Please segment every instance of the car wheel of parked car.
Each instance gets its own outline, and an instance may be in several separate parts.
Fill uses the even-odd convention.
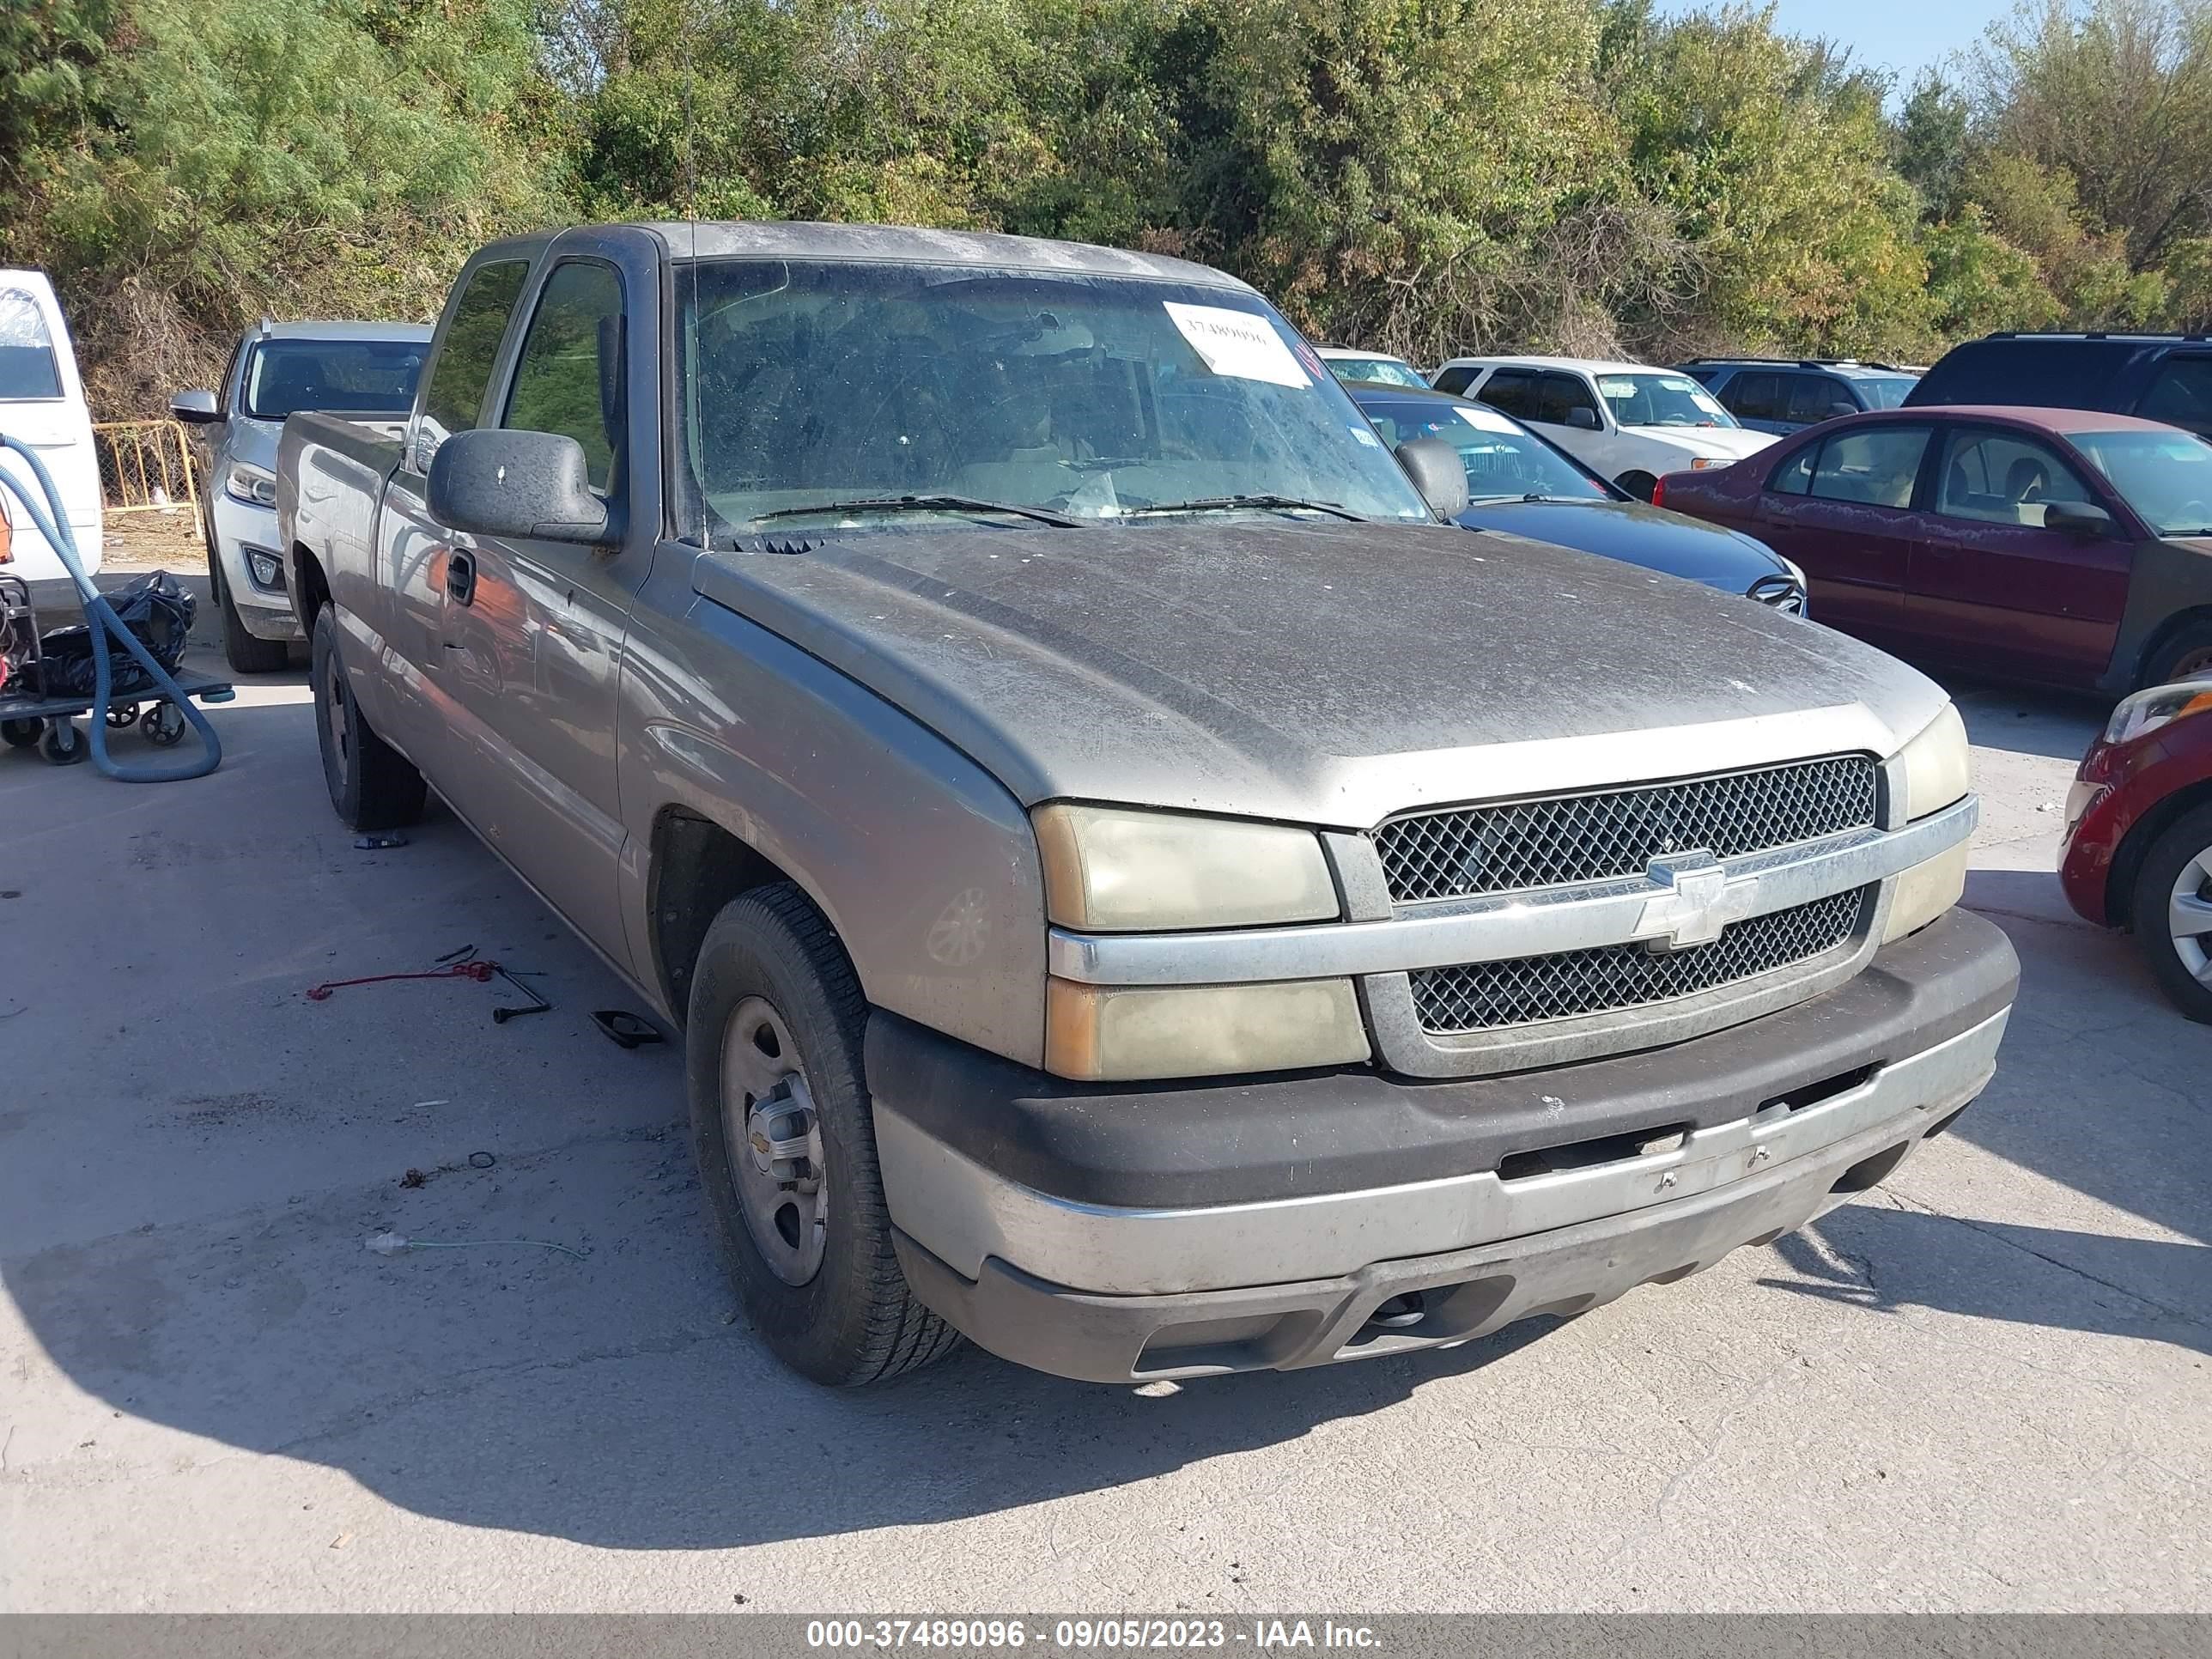
[[[2130,911],[2136,933],[2162,988],[2185,1014],[2199,1022],[2212,1023],[2212,805],[2196,809],[2166,829],[2150,847],[2137,873]]]
[[[1657,485],[1657,476],[1645,470],[1632,469],[1620,474],[1614,481],[1619,487],[1638,500],[1649,502],[1653,499]]]
[[[2143,674],[2136,690],[2167,684],[2176,680],[2212,672],[2212,621],[2199,620],[2187,623],[2158,642],[2146,659]]]
[[[759,888],[726,905],[707,933],[693,973],[687,1025],[687,1076],[694,1148],[721,1257],[752,1322],[781,1359],[811,1380],[837,1387],[875,1382],[933,1362],[956,1346],[958,1334],[912,1296],[895,1257],[861,1060],[866,1003],[850,963],[827,922],[795,884]]]
[[[219,559],[210,553],[210,586],[218,612],[226,661],[233,672],[242,674],[258,674],[281,672],[289,665],[286,641],[262,640],[252,635],[246,628],[231,598]]]
[[[340,657],[335,605],[325,603],[317,612],[311,641],[311,672],[323,767],[331,804],[343,822],[354,830],[370,832],[413,823],[422,814],[427,788],[421,772],[376,735],[361,714],[349,686]]]

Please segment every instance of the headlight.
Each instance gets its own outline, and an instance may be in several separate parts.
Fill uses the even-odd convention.
[[[1337,896],[1318,838],[1310,831],[1261,823],[1054,803],[1035,812],[1049,920],[1057,925],[1088,931],[1151,931],[1334,920],[1340,913]]]
[[[1048,983],[1045,1069],[1059,1076],[1086,1081],[1134,1080],[1276,1071],[1365,1061],[1370,1051],[1352,981],[1348,979],[1208,987],[1141,988],[1095,987],[1052,978]]]
[[[1881,942],[1887,945],[1936,920],[1958,902],[1963,896],[1969,845],[1965,841],[1903,872],[1898,878]]]
[[[273,474],[263,468],[242,462],[233,462],[228,469],[225,481],[226,493],[239,501],[262,507],[274,507],[276,501],[276,480]]]
[[[2106,744],[2122,743],[2144,735],[2182,716],[2212,709],[2212,678],[2193,678],[2145,690],[2124,699],[2116,708],[2107,723],[2101,741]]]
[[[1954,804],[1967,794],[1970,786],[1969,745],[1963,722],[1954,705],[1947,702],[1939,715],[1901,750],[1905,819],[1913,821]]]

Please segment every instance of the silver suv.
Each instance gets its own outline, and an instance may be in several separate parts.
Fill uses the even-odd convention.
[[[197,388],[173,397],[171,412],[182,422],[214,428],[202,506],[214,601],[221,618],[226,657],[232,670],[243,673],[274,672],[286,666],[288,642],[305,640],[290,602],[275,507],[275,466],[283,420],[301,410],[338,412],[362,421],[404,421],[433,331],[418,325],[325,321],[277,324],[265,319],[241,337],[217,392]]]

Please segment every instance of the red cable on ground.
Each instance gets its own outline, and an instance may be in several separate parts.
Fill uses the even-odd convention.
[[[306,996],[309,1000],[326,1000],[336,988],[395,981],[459,978],[488,983],[498,969],[497,963],[474,959],[427,971],[379,975],[321,983],[307,990]]]

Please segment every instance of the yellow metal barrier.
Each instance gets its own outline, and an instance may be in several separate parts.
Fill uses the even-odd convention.
[[[184,426],[173,420],[95,422],[94,431],[102,484],[104,511],[107,515],[197,507],[196,468]]]

